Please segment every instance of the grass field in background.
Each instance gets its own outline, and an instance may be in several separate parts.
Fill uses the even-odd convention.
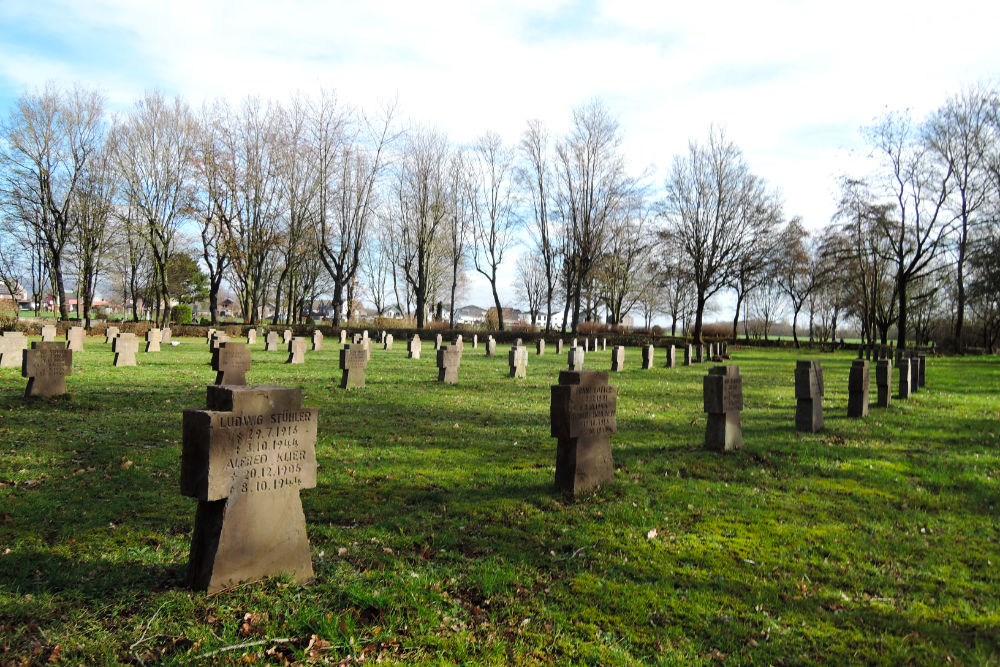
[[[860,420],[846,419],[849,353],[820,354],[826,379],[825,431],[809,436],[794,431],[793,369],[808,353],[732,349],[744,385],[744,450],[731,456],[705,452],[701,388],[708,364],[665,370],[660,349],[655,370],[639,370],[639,349],[627,349],[625,371],[610,378],[618,390],[618,433],[612,437],[616,482],[590,495],[569,501],[553,490],[555,440],[549,436],[549,391],[566,356],[530,354],[527,379],[508,379],[505,345],[494,360],[467,344],[456,387],[437,384],[433,348],[425,341],[422,360],[407,359],[403,340],[390,353],[374,347],[364,389],[340,391],[335,340],[300,366],[285,365],[286,352],[264,353],[262,337],[254,349],[248,382],[303,387],[303,403],[319,407],[318,485],[301,493],[317,582],[301,587],[281,578],[241,586],[213,597],[182,588],[196,502],[179,494],[182,409],[204,407],[206,385],[214,380],[205,341],[191,338],[154,356],[139,352],[137,368],[114,368],[104,338],[88,338],[67,381],[69,397],[25,401],[20,371],[0,368],[0,665],[54,661],[91,664],[339,662],[346,659],[411,663],[759,664],[852,663],[983,664],[1000,661],[1000,361],[992,357],[928,359],[926,390]],[[611,349],[587,354],[586,368],[608,370]]]

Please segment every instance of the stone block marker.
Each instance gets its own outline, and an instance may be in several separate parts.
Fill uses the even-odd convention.
[[[891,391],[890,391],[892,367],[891,361],[887,359],[880,359],[876,361],[876,384],[877,388],[876,407],[886,408],[890,406],[891,398]]]
[[[705,449],[722,452],[733,451],[742,448],[743,443],[740,416],[743,406],[742,379],[739,373],[739,367],[734,365],[712,367],[703,379],[703,392],[704,408],[707,415],[705,438]]]
[[[222,331],[215,331],[212,335],[210,342],[210,347],[213,351],[217,349],[223,343],[231,341],[229,335]]]
[[[825,392],[822,368],[820,362],[816,360],[799,360],[796,364],[794,375],[795,381],[795,395],[797,402],[795,421],[797,431],[812,433],[822,430],[823,426],[822,398]]]
[[[274,331],[270,331],[266,336],[265,341],[265,351],[278,351],[279,341],[279,337],[278,333]]]
[[[436,334],[435,339],[435,350],[439,350],[442,346],[442,338],[441,334]]]
[[[55,342],[57,333],[57,329],[55,325],[45,325],[41,327],[41,336],[42,342]]]
[[[293,337],[288,344],[289,357],[286,361],[287,364],[304,364],[307,341],[305,337]]]
[[[206,333],[206,343],[210,345],[211,345],[213,336],[216,332],[217,330],[213,328],[209,328]]]
[[[583,349],[579,347],[574,346],[569,349],[567,356],[568,366],[569,371],[575,372],[579,372],[583,370],[585,359],[585,353]]]
[[[620,372],[624,369],[625,355],[625,350],[624,346],[617,345],[612,348],[611,363],[611,372]]]
[[[421,354],[422,342],[419,335],[415,334],[408,344],[408,358],[419,359]]]
[[[257,334],[256,330],[252,329],[248,329],[247,334],[246,345],[252,345],[256,344]]]
[[[609,437],[617,431],[616,414],[617,388],[608,384],[609,372],[589,371],[560,371],[557,385],[551,386],[550,412],[551,436],[558,439],[556,457],[555,485],[561,492],[572,495],[588,491],[613,480],[614,469]]]
[[[285,329],[282,334],[282,340],[283,344],[287,344],[291,342],[293,337],[293,332],[289,329]]]
[[[23,396],[51,397],[65,394],[67,390],[65,377],[72,374],[72,351],[60,341],[32,342],[31,349],[22,349],[22,376],[29,379]]]
[[[545,340],[540,338],[536,342],[536,356],[540,356],[544,355],[545,351]]]
[[[514,378],[522,378],[526,377],[526,368],[528,361],[528,352],[525,346],[515,344],[510,350],[508,355],[509,367],[509,377]]]
[[[655,349],[653,345],[645,345],[642,349],[642,369],[648,370],[653,368],[654,360],[654,355]]]
[[[458,348],[460,352],[464,352],[464,344],[462,334],[458,334],[455,339],[453,343],[454,347]]]
[[[563,343],[562,339],[557,339],[556,344],[556,353],[557,355],[561,355],[563,351],[563,347],[564,343]]]
[[[861,418],[869,415],[870,383],[870,362],[862,359],[853,360],[849,375],[849,395],[847,416],[851,418]]]
[[[152,328],[147,331],[145,338],[146,342],[145,351],[146,353],[155,352],[161,352],[162,330],[157,328]]]
[[[495,356],[496,352],[496,343],[495,339],[491,336],[489,336],[486,342],[485,348],[485,352],[486,356],[491,358]]]
[[[324,337],[321,331],[317,329],[313,331],[312,338],[312,351],[321,351],[322,349]]]
[[[365,386],[365,371],[368,361],[367,351],[363,344],[349,344],[340,350],[339,359],[339,366],[342,371],[340,387],[345,389]]]
[[[166,327],[161,329],[161,344],[171,345],[172,340],[172,331],[170,327]]]
[[[386,334],[384,338],[383,345],[383,349],[387,351],[393,350],[394,338],[392,334]]]
[[[340,338],[340,344],[342,345],[346,344],[347,340],[347,331],[343,329],[341,329],[339,334]]]
[[[693,360],[692,357],[692,345],[684,345],[684,353],[683,366],[690,366]]]
[[[461,356],[461,350],[451,346],[441,346],[437,351],[437,365],[439,370],[438,381],[453,384],[457,383],[458,375],[458,368],[460,364]]]
[[[666,349],[666,360],[665,367],[671,369],[676,367],[676,349],[674,345],[669,345]]]
[[[246,344],[242,342],[227,341],[222,343],[212,353],[212,368],[217,372],[215,385],[246,385],[246,373],[249,369],[251,364],[251,356]]]
[[[602,351],[606,351],[607,345],[607,338],[602,338],[601,341],[601,349]]]
[[[120,331],[119,327],[114,326],[110,326],[106,328],[105,341],[106,344],[110,344]]]
[[[113,366],[117,367],[136,366],[136,354],[138,350],[139,342],[135,337],[134,333],[121,333],[112,341],[112,350],[114,354]]]
[[[925,388],[925,379],[926,359],[926,355],[918,355],[917,358],[918,365],[917,374],[917,385],[921,388]]]
[[[23,359],[23,351],[27,346],[27,339],[23,332],[16,332],[8,331],[0,334],[0,368],[21,368]]]
[[[912,392],[912,388],[911,359],[904,357],[899,360],[899,366],[898,397],[901,399],[908,399]]]
[[[478,334],[473,334],[472,341],[473,345],[473,349],[478,349]]]
[[[73,351],[82,352],[84,348],[84,340],[86,336],[86,330],[82,327],[71,327],[66,332],[66,347]]]
[[[283,573],[298,583],[309,583],[313,576],[303,511],[299,491],[316,486],[316,464],[317,408],[301,406],[301,389],[273,386],[208,386],[206,410],[188,409],[183,412],[183,440],[180,492],[198,501],[187,571],[187,585],[213,593],[233,585]]]

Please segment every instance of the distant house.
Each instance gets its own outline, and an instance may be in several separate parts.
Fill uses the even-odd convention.
[[[485,320],[487,310],[483,308],[473,305],[466,305],[456,310],[455,314],[457,323],[473,325],[474,324],[482,324]]]

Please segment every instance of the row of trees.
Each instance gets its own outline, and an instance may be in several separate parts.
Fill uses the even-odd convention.
[[[0,280],[63,296],[70,276],[86,317],[100,281],[114,286],[126,302],[144,298],[158,307],[157,319],[166,320],[179,288],[171,267],[194,255],[207,277],[205,288],[214,322],[219,318],[219,295],[228,284],[248,322],[257,322],[271,305],[275,322],[297,319],[322,297],[330,300],[335,324],[364,298],[381,314],[398,309],[422,326],[435,305],[455,322],[456,301],[471,270],[489,282],[500,329],[504,327],[503,280],[517,244],[525,244],[516,267],[516,300],[548,328],[561,315],[564,329],[604,317],[613,325],[638,312],[648,324],[662,313],[700,338],[713,299],[724,292],[735,296],[734,338],[750,319],[768,324],[787,311],[795,324],[808,311],[810,336],[832,337],[845,320],[857,325],[868,340],[885,340],[894,326],[902,346],[909,331],[925,336],[948,303],[951,334],[962,344],[970,311],[988,345],[997,337],[996,268],[1000,190],[1000,106],[996,90],[976,87],[954,97],[922,123],[891,112],[864,131],[879,165],[871,175],[843,179],[837,217],[812,235],[798,218],[786,220],[780,193],[752,171],[740,149],[717,127],[674,159],[661,188],[628,171],[619,123],[599,101],[574,109],[568,131],[560,135],[531,120],[514,146],[489,131],[467,145],[457,145],[438,129],[416,126],[401,130],[392,104],[371,115],[344,105],[329,91],[279,104],[250,99],[235,107],[221,100],[194,111],[182,100],[149,93],[125,113],[111,117],[95,91],[49,87],[20,97],[0,132]]]

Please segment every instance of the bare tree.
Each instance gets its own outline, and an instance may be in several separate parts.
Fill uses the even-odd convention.
[[[799,314],[817,290],[817,275],[814,269],[814,256],[810,242],[810,234],[803,226],[800,218],[796,217],[789,221],[781,233],[778,246],[780,254],[776,256],[776,265],[771,276],[789,299],[793,311],[792,329],[793,339],[796,349],[801,345],[797,335],[797,327]]]
[[[523,189],[529,193],[534,224],[532,228],[532,233],[538,251],[537,255],[544,273],[545,283],[544,303],[545,307],[545,333],[551,330],[553,308],[559,281],[559,264],[561,252],[557,230],[553,229],[554,223],[550,220],[549,205],[553,194],[550,190],[552,177],[550,138],[541,121],[531,120],[521,139],[520,148],[524,162],[519,174]]]
[[[467,260],[467,244],[471,231],[471,219],[475,196],[474,185],[470,180],[470,166],[463,151],[457,149],[451,156],[448,171],[448,214],[445,225],[445,239],[450,270],[449,311],[449,327],[455,328],[455,301],[462,270]]]
[[[98,283],[104,264],[104,256],[110,244],[113,227],[110,223],[114,213],[117,183],[111,162],[111,147],[105,147],[91,158],[84,170],[74,197],[75,203],[71,210],[76,219],[73,247],[76,253],[78,270],[78,312],[82,312],[85,324],[89,328],[91,324],[91,311]]]
[[[526,252],[519,256],[517,262],[517,270],[515,287],[518,303],[527,308],[530,318],[530,322],[533,327],[537,325],[537,320],[542,308],[546,305],[547,280],[544,265],[536,252]]]
[[[43,242],[53,296],[58,300],[61,320],[68,319],[64,280],[64,254],[77,222],[72,210],[82,175],[90,159],[99,149],[104,139],[103,98],[96,92],[77,87],[62,92],[49,83],[42,91],[22,94],[1,130],[4,140],[0,146],[0,202],[8,212],[15,211],[25,223],[31,225],[37,238]]]
[[[649,216],[642,196],[637,191],[629,199],[627,204],[611,222],[608,240],[594,273],[594,280],[599,295],[607,308],[609,325],[618,325],[640,299],[649,276],[645,268],[651,260],[652,243]]]

